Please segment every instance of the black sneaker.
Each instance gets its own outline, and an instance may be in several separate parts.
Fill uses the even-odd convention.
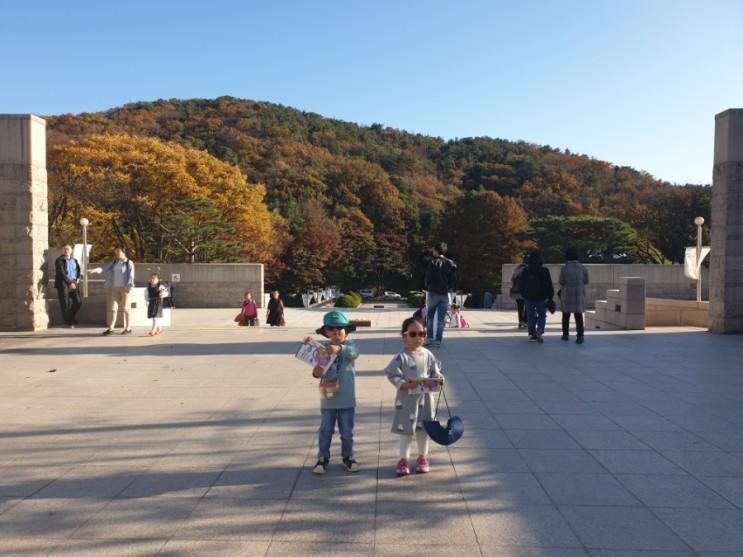
[[[101,334],[104,335],[104,336],[113,334],[114,331],[111,329],[107,329]]]
[[[563,334],[561,338],[562,341],[568,341],[569,339],[569,335],[567,334]]]
[[[544,342],[542,334],[538,334],[536,339],[538,343],[542,343]]]
[[[535,335],[530,335],[528,340],[530,341],[528,342],[537,342],[537,336]]]
[[[120,334],[125,335],[132,334],[132,329],[126,329]]]
[[[315,475],[325,475],[326,471],[329,461],[330,460],[326,458],[324,459],[320,458],[317,462],[312,471]]]
[[[582,344],[584,343],[584,339],[583,336],[578,336],[576,340],[576,344]]]
[[[357,461],[352,458],[343,458],[343,464],[347,471],[354,473],[361,470],[360,466]]]

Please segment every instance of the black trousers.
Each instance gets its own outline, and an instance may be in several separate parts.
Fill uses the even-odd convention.
[[[576,325],[577,337],[584,337],[584,322],[582,313],[573,313]],[[563,335],[568,335],[569,333],[570,315],[572,314],[563,312],[562,315],[562,331]]]
[[[66,285],[64,286],[57,288],[57,293],[63,318],[66,324],[70,325],[75,323],[75,317],[82,304],[79,288],[71,289]]]
[[[526,313],[525,306],[525,301],[522,299],[517,299],[516,302],[517,306],[518,322],[521,323],[527,323]]]

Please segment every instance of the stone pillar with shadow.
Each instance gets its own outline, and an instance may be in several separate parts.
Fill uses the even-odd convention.
[[[44,255],[48,247],[48,216],[45,121],[33,115],[0,115],[0,266],[3,276],[3,286],[0,298],[0,331],[33,331],[47,328],[48,322],[44,293],[46,281],[46,267]]]
[[[719,333],[743,333],[743,109],[729,109],[715,116],[715,128],[713,180],[711,220],[710,287],[710,330]]]

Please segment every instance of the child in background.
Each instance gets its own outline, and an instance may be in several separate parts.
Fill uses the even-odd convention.
[[[469,323],[465,319],[463,315],[460,310],[460,307],[456,304],[451,304],[448,316],[448,321],[449,327],[454,328],[469,328]]]
[[[399,477],[410,475],[410,456],[414,435],[417,443],[418,453],[416,468],[418,473],[428,473],[431,467],[428,458],[429,439],[422,422],[434,419],[434,394],[430,392],[431,382],[442,386],[444,378],[440,371],[441,367],[440,363],[430,351],[423,347],[426,331],[419,319],[412,317],[405,320],[402,325],[402,338],[404,345],[404,350],[397,354],[386,368],[385,372],[389,380],[397,389],[395,401],[395,415],[391,432],[400,435],[400,459],[396,468],[396,473]]]
[[[154,336],[161,334],[162,330],[160,326],[160,320],[163,315],[163,299],[167,294],[167,290],[160,282],[159,275],[153,272],[150,276],[149,283],[146,292],[146,300],[148,304],[147,313],[148,318],[152,319],[152,326],[151,330],[147,335]]]
[[[353,434],[356,402],[355,395],[355,361],[359,354],[354,342],[347,339],[347,335],[355,330],[355,326],[351,324],[346,313],[334,309],[323,316],[323,326],[315,331],[329,339],[329,343],[319,350],[321,356],[337,355],[335,359],[325,374],[320,366],[313,368],[313,376],[323,381],[340,381],[339,390],[329,398],[321,398],[321,422],[319,432],[319,442],[318,459],[312,473],[320,475],[325,474],[330,458],[330,448],[336,422],[341,436],[341,451],[343,464],[349,472],[360,472],[360,466],[353,456]]]

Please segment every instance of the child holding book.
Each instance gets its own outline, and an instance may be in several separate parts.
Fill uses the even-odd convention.
[[[161,334],[162,330],[160,326],[160,321],[163,316],[163,299],[166,295],[167,291],[160,281],[158,273],[151,273],[148,285],[146,290],[147,312],[148,318],[152,319],[152,327],[148,335],[153,336]]]
[[[320,366],[313,367],[313,376],[320,379],[321,405],[321,419],[318,444],[318,459],[313,469],[314,474],[322,474],[326,472],[330,457],[330,448],[336,422],[341,436],[341,451],[343,466],[350,472],[360,472],[360,466],[353,456],[353,434],[356,402],[355,395],[355,362],[359,354],[354,342],[347,339],[348,334],[355,330],[355,326],[351,324],[346,313],[334,309],[323,316],[323,326],[315,331],[330,340],[317,351],[322,359],[336,356],[327,370]],[[333,388],[323,387],[332,384]]]
[[[441,365],[432,352],[423,347],[426,331],[421,322],[414,317],[405,320],[402,325],[402,337],[404,349],[396,355],[387,367],[385,372],[389,380],[397,389],[395,401],[395,415],[391,431],[400,435],[400,459],[396,468],[396,474],[401,477],[411,474],[410,457],[414,436],[417,444],[418,456],[416,463],[416,472],[427,473],[431,469],[428,457],[429,440],[423,425],[424,421],[434,419],[434,392],[443,384],[444,378],[441,372]]]

